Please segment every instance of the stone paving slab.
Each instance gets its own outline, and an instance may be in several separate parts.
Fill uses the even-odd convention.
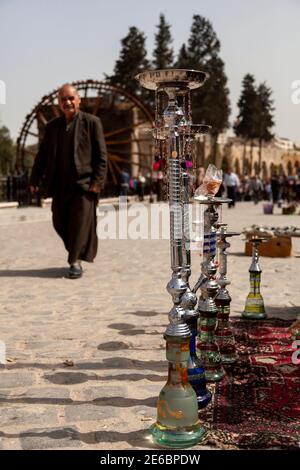
[[[84,265],[85,272],[81,280],[66,279],[66,253],[49,220],[34,220],[26,208],[17,210],[24,219],[1,224],[3,210],[0,214],[0,340],[6,343],[7,364],[0,366],[0,449],[152,449],[156,447],[147,438],[147,430],[156,418],[156,399],[166,379],[167,367],[163,336],[171,303],[165,287],[170,278],[170,262],[168,240],[100,240],[98,255],[94,263]],[[294,256],[290,258],[262,258],[262,290],[269,315],[293,319],[300,310],[299,272],[300,240],[296,238],[293,242]],[[233,240],[228,261],[233,315],[240,315],[249,289],[248,272],[250,258],[243,256],[244,242],[242,236]],[[240,203],[235,210],[223,208],[222,217],[232,230],[239,230],[253,223],[265,223],[269,225],[299,225],[299,216],[262,215],[262,206],[249,203]],[[192,286],[199,275],[200,259],[197,252],[192,252],[193,270],[191,281]],[[208,449],[199,444],[195,449]]]

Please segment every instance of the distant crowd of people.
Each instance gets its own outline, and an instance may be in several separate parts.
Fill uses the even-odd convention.
[[[218,193],[224,195],[227,190],[227,196],[234,201],[228,207],[234,207],[236,200],[241,201],[252,201],[256,204],[261,200],[271,201],[275,204],[283,201],[288,203],[293,202],[300,202],[300,174],[293,176],[279,175],[275,172],[268,178],[263,179],[258,176],[247,176],[239,177],[229,169],[224,176],[222,187]]]
[[[164,176],[162,171],[154,172],[145,176],[142,172],[138,173],[137,177],[133,177],[125,170],[121,172],[120,187],[120,196],[136,195],[140,201],[144,201],[145,194],[149,195],[150,202],[154,202],[154,195],[157,202],[161,201],[165,199],[165,191]]]

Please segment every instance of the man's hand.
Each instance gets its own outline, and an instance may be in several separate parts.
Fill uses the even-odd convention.
[[[100,194],[101,190],[101,188],[99,184],[93,183],[92,183],[89,188],[89,191],[92,192],[99,194]]]
[[[29,186],[29,189],[31,194],[35,194],[39,189],[39,187],[37,186]]]

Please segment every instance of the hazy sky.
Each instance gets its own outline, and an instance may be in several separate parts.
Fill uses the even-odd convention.
[[[127,33],[130,26],[136,26],[147,35],[147,49],[151,53],[153,49],[154,36],[160,13],[164,13],[172,27],[173,43],[176,54],[183,41],[188,40],[193,14],[203,15],[210,20],[221,42],[221,56],[225,63],[232,109],[231,123],[237,115],[236,104],[240,94],[242,77],[247,73],[253,73],[259,83],[265,81],[274,91],[273,97],[276,109],[276,134],[300,141],[299,119],[300,115],[300,105],[292,104],[292,82],[300,79],[300,0],[153,0],[149,1],[135,0],[26,0],[0,0],[0,79],[6,83],[6,104],[0,104],[0,123],[10,128],[13,138],[17,137],[25,117],[41,98],[64,82],[92,78],[101,80],[104,73],[110,74],[119,55],[120,41]]]

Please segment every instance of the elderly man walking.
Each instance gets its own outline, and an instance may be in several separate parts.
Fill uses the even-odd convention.
[[[98,241],[96,231],[96,208],[98,199],[105,182],[107,163],[107,155],[102,126],[100,119],[90,114],[80,111],[80,97],[76,89],[71,84],[66,84],[60,88],[58,97],[59,105],[63,115],[53,120],[47,124],[44,138],[41,144],[32,169],[29,185],[32,194],[40,190],[42,197],[53,197],[52,204],[53,224],[56,231],[63,241],[68,254],[69,272],[69,278],[74,279],[81,277],[83,272],[81,261],[93,262],[97,252]]]

